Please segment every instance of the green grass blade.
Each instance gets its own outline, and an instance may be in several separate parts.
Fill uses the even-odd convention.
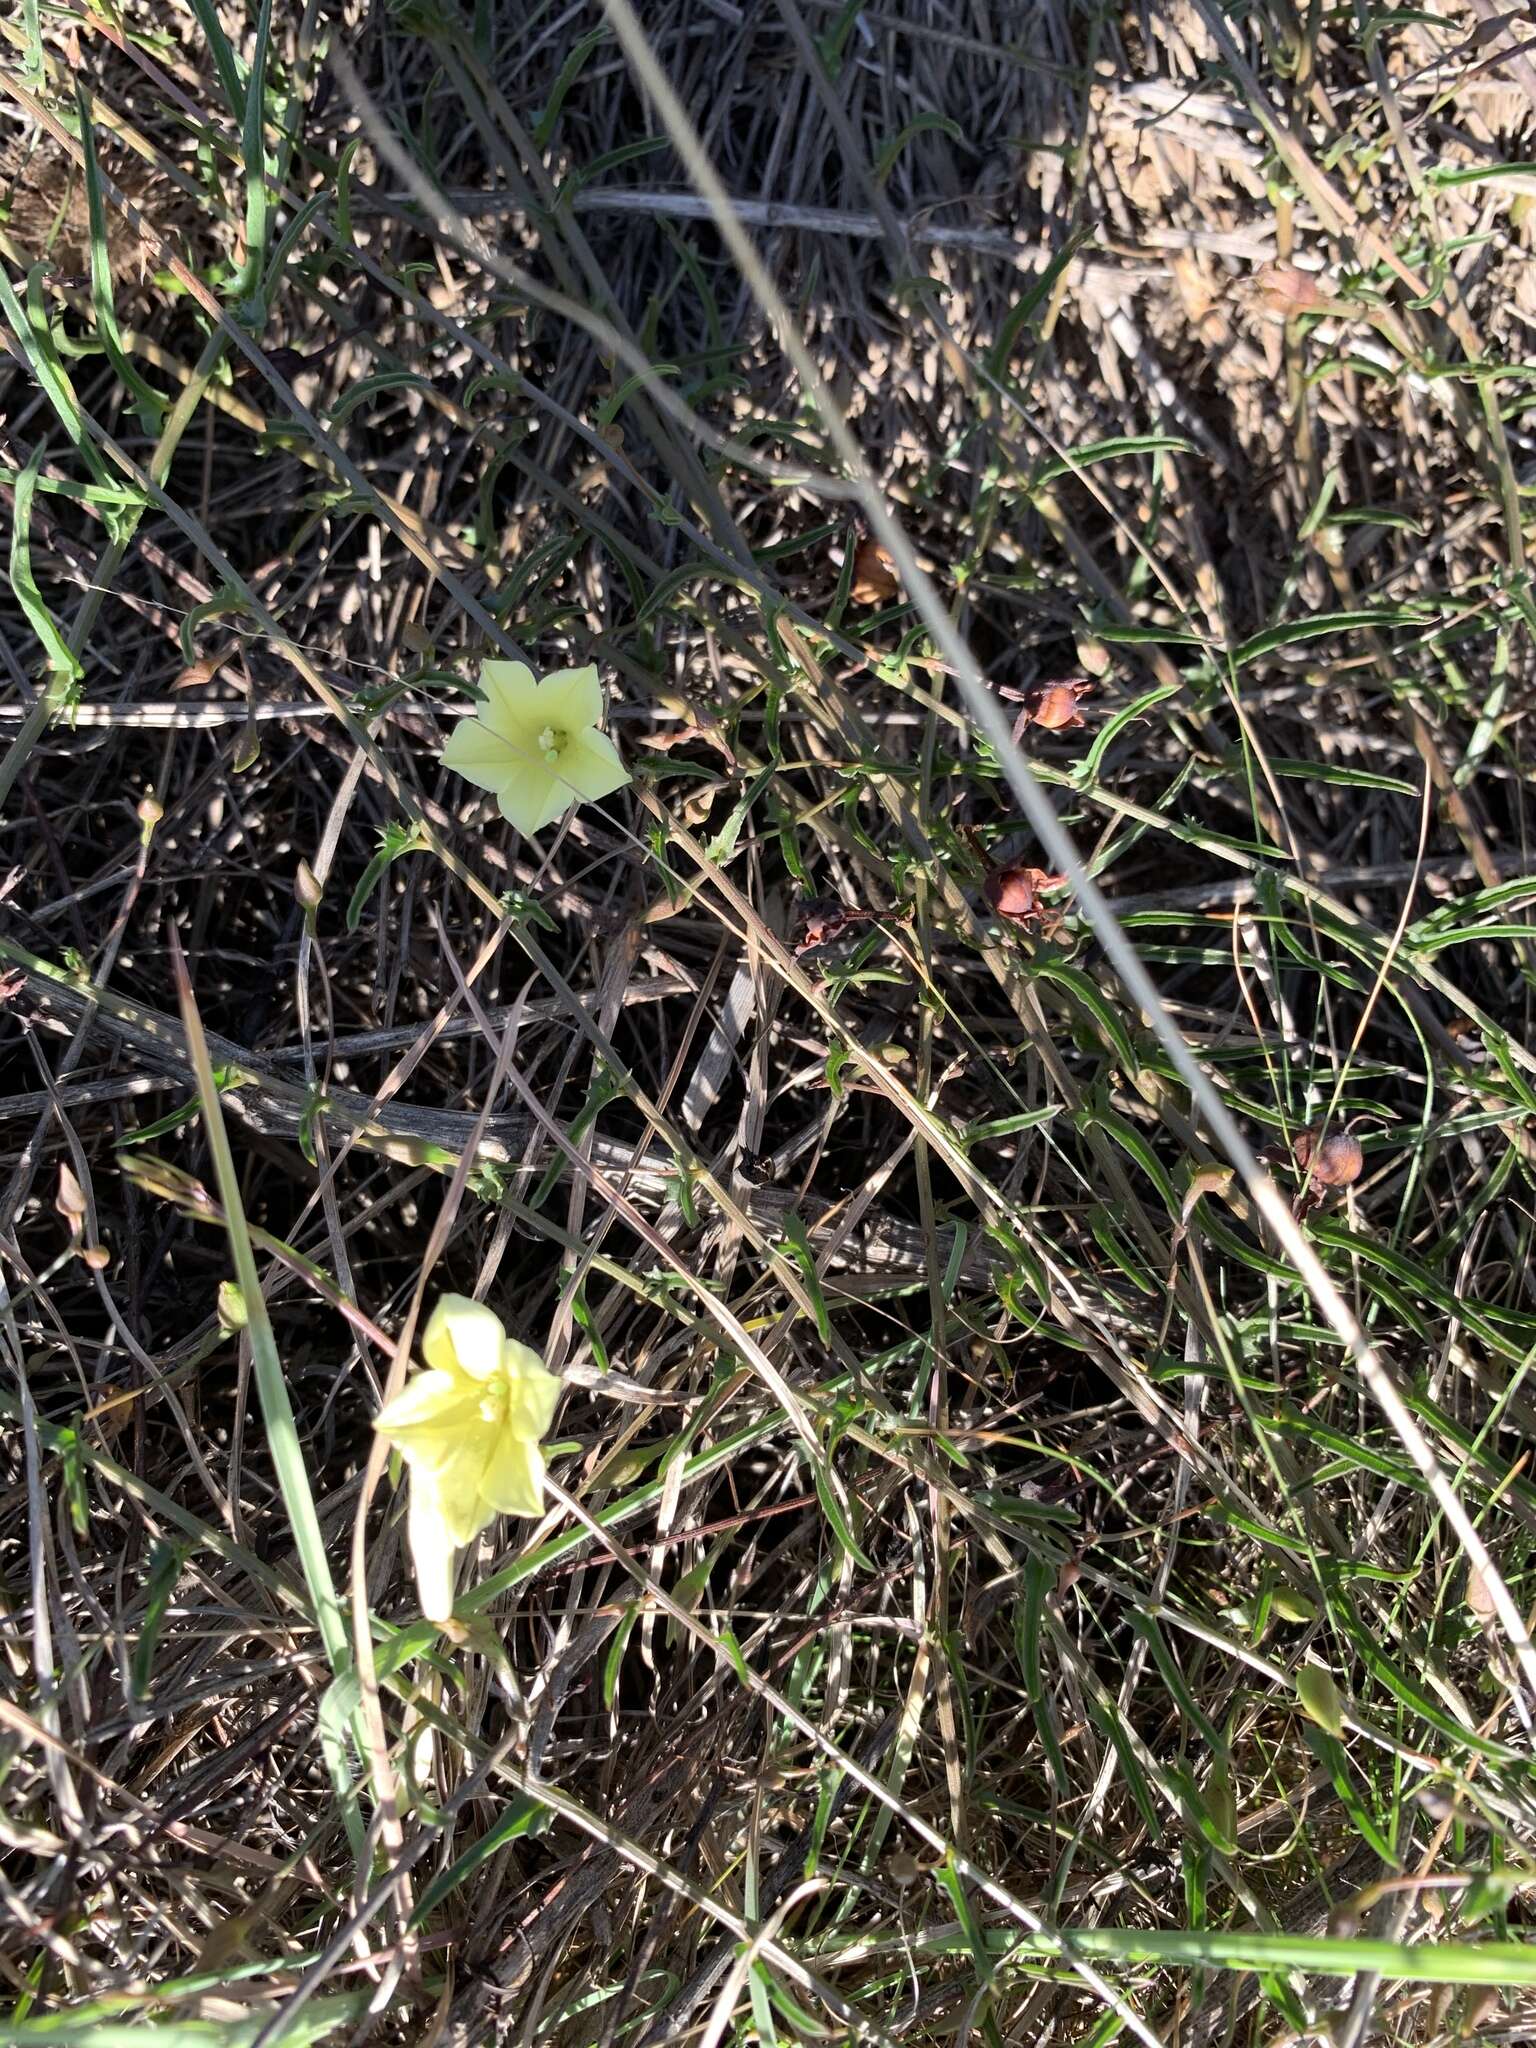
[[[247,1334],[268,1447],[322,1644],[336,1681],[353,1680],[353,1656],[344,1614],[336,1593],[287,1384],[266,1304],[246,1218],[241,1188],[207,1044],[179,945],[176,954],[178,991],[184,1028],[236,1278],[245,1305]],[[335,1769],[334,1751],[327,1745],[336,1790],[353,1837],[361,1846],[362,1828],[356,1792],[345,1769]]]
[[[31,563],[30,534],[33,502],[44,450],[39,445],[25,468],[13,477],[13,510],[8,579],[17,601],[43,647],[57,687],[52,693],[61,702],[65,685],[80,680],[84,672],[44,602],[37,585]]]
[[[103,190],[88,96],[83,87],[77,87],[76,104],[80,125],[88,209],[92,300],[98,329],[109,358],[119,378],[134,397],[137,410],[147,432],[158,436],[164,423],[166,404],[137,371],[126,349],[116,317]]]

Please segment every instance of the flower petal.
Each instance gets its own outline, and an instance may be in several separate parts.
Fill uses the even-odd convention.
[[[394,1398],[385,1404],[373,1421],[375,1430],[411,1460],[434,1460],[440,1444],[449,1446],[479,1418],[479,1388],[460,1374],[439,1370],[415,1374]]]
[[[574,738],[580,729],[598,726],[603,715],[604,699],[596,665],[589,665],[581,668],[552,672],[539,683],[537,693],[538,715],[543,722],[566,731]]]
[[[561,1379],[547,1371],[540,1356],[529,1347],[509,1339],[505,1348],[505,1361],[510,1380],[510,1419],[518,1429],[534,1437],[542,1437],[550,1428],[563,1386]]]
[[[594,729],[573,734],[560,759],[558,772],[577,798],[591,802],[630,784],[631,778],[612,740]]]
[[[544,1458],[537,1442],[508,1428],[501,1433],[483,1479],[483,1495],[486,1503],[500,1513],[535,1516],[543,1512]]]
[[[456,1547],[431,1488],[413,1479],[407,1517],[407,1533],[423,1614],[432,1621],[447,1621],[452,1617]]]
[[[503,1427],[482,1422],[476,1433],[461,1438],[442,1462],[426,1473],[412,1469],[412,1486],[422,1482],[432,1491],[441,1519],[456,1543],[468,1543],[491,1520],[494,1510],[488,1503],[485,1487],[486,1475],[493,1462],[504,1431]]]
[[[522,662],[507,660],[487,660],[480,668],[479,685],[486,702],[481,716],[490,729],[513,740],[527,727],[537,712],[537,685],[532,671]]]
[[[462,1372],[477,1381],[485,1381],[502,1369],[505,1332],[502,1322],[487,1305],[456,1293],[444,1293],[438,1300],[421,1338],[421,1349],[429,1365],[445,1373]]]
[[[459,721],[444,747],[441,758],[445,766],[480,788],[497,791],[524,766],[525,754],[504,736],[491,730],[476,716]]]
[[[521,768],[497,790],[497,801],[502,814],[525,838],[536,834],[562,815],[576,800],[574,793],[566,789],[551,768],[540,762]]]

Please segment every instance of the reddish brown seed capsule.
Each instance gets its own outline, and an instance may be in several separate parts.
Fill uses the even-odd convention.
[[[1356,1181],[1363,1170],[1364,1156],[1359,1140],[1347,1130],[1332,1131],[1318,1142],[1318,1134],[1310,1129],[1297,1132],[1293,1142],[1293,1155],[1297,1166],[1305,1174],[1310,1167],[1310,1177],[1314,1184],[1326,1187],[1345,1187]]]
[[[986,900],[999,918],[1026,929],[1038,924],[1044,929],[1053,929],[1060,921],[1059,913],[1052,912],[1041,900],[1042,893],[1061,885],[1065,878],[1030,865],[988,869],[983,885]]]
[[[1091,690],[1092,684],[1087,678],[1074,678],[1035,686],[1024,695],[1025,720],[1046,730],[1058,730],[1075,726],[1083,726],[1085,722],[1078,708],[1079,699]]]
[[[860,605],[882,604],[898,594],[899,584],[892,558],[884,546],[871,536],[866,536],[858,542],[854,557],[854,570],[850,593],[853,602]]]
[[[801,908],[802,933],[795,947],[797,958],[840,937],[853,926],[869,922],[875,918],[876,913],[866,908],[846,906],[832,898],[815,898],[807,901]]]

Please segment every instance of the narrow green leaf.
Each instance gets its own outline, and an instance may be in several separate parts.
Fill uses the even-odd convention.
[[[97,448],[87,432],[78,400],[58,352],[41,292],[43,265],[34,266],[27,276],[25,308],[17,296],[7,269],[0,263],[0,307],[39,384],[73,445],[98,484],[116,493],[122,481],[109,475]]]
[[[1344,1745],[1320,1726],[1305,1730],[1307,1742],[1327,1769],[1353,1831],[1389,1869],[1400,1867],[1400,1862],[1390,1837],[1390,1829],[1382,1825],[1366,1803],[1351,1767]]]
[[[31,562],[30,539],[32,505],[44,449],[38,444],[26,468],[13,477],[13,507],[8,579],[17,601],[45,651],[51,672],[69,682],[81,680],[84,672],[44,602],[36,584]]]
[[[1505,1940],[1460,1943],[1448,1940],[1396,1942],[1386,1938],[1322,1936],[1242,1930],[1162,1929],[1073,1924],[1034,1934],[1000,1926],[983,1930],[989,1951],[998,1955],[1058,1958],[1067,1955],[1111,1963],[1266,1972],[1296,1970],[1337,1979],[1373,1972],[1392,1982],[1536,1986],[1536,1942]],[[930,1936],[920,1929],[911,1936],[914,1951],[965,1953],[970,1943],[962,1926]]]
[[[1267,629],[1239,645],[1231,655],[1234,668],[1239,669],[1271,652],[1330,634],[1355,632],[1366,629],[1381,630],[1398,627],[1425,628],[1430,622],[1423,612],[1389,608],[1367,609],[1316,614]]]
[[[605,1710],[612,1711],[618,1688],[625,1652],[639,1616],[638,1604],[631,1603],[622,1617],[605,1654],[602,1678],[602,1694]]]
[[[1079,449],[1068,450],[1061,456],[1046,461],[1032,479],[1029,488],[1037,490],[1065,475],[1072,475],[1101,462],[1128,456],[1166,452],[1188,454],[1197,453],[1192,443],[1182,437],[1156,434],[1112,437]]]
[[[1072,781],[1080,787],[1089,787],[1097,781],[1101,764],[1108,749],[1121,732],[1150,713],[1158,704],[1183,692],[1183,683],[1164,683],[1139,694],[1132,702],[1110,717],[1096,734],[1090,748],[1073,774]]]
[[[1049,300],[1059,278],[1073,260],[1086,237],[1083,231],[1068,239],[1039,274],[1034,278],[1005,318],[987,358],[991,375],[999,381],[1012,385],[1014,381],[1009,375],[1009,367],[1021,328],[1034,324],[1034,316]]]
[[[249,2019],[114,2018],[93,2016],[89,2010],[78,2010],[35,2021],[7,2022],[4,2032],[6,2048],[251,2048],[264,2034],[270,2039],[271,2014],[264,2012]],[[343,2026],[354,2026],[361,2020],[367,2000],[363,1994],[316,2001],[282,2022],[281,2048],[308,2048]]]
[[[1024,1598],[1015,1611],[1014,1623],[1016,1655],[1058,1797],[1069,1797],[1070,1785],[1054,1707],[1045,1679],[1041,1657],[1045,1600],[1051,1584],[1053,1570],[1045,1559],[1031,1556],[1026,1567]]]
[[[541,152],[546,149],[553,138],[564,101],[593,52],[611,37],[612,31],[605,21],[591,29],[571,46],[551,89],[549,98],[534,125],[533,138],[536,149]]]
[[[963,132],[959,124],[951,117],[931,109],[923,112],[907,123],[881,153],[874,168],[874,184],[883,188],[908,144],[925,131],[942,133],[954,141],[961,140]]]
[[[814,1251],[803,1222],[794,1211],[785,1214],[781,1228],[786,1246],[800,1271],[812,1308],[819,1336],[824,1344],[832,1343],[832,1327]]]
[[[414,1930],[423,1927],[432,1912],[490,1858],[512,1841],[539,1832],[549,1823],[550,1811],[541,1801],[526,1793],[518,1793],[509,1800],[506,1810],[490,1828],[427,1886],[411,1917],[410,1925]]]
[[[89,225],[91,292],[97,328],[117,376],[134,398],[138,414],[148,433],[158,435],[164,422],[166,403],[139,374],[127,351],[116,318],[103,191],[88,97],[83,87],[77,87],[76,100],[80,125]]]
[[[189,1552],[188,1547],[157,1539],[151,1550],[144,1611],[131,1659],[130,1679],[133,1696],[141,1702],[148,1697],[155,1652],[171,1598]]]
[[[778,2048],[779,2037],[773,2018],[772,2002],[769,1991],[770,1976],[762,1961],[754,1960],[749,1968],[748,1987],[754,2025],[761,2048]]]
[[[1445,165],[1428,167],[1424,172],[1425,182],[1444,189],[1480,183],[1495,179],[1517,179],[1526,191],[1536,195],[1536,171],[1530,162],[1511,161],[1487,165]],[[1512,21],[1517,18],[1512,15],[1506,19]]]
[[[1530,1882],[1533,1874],[1529,1871],[1505,1866],[1496,1866],[1475,1876],[1463,1897],[1458,1922],[1463,1927],[1469,1927],[1492,1914],[1501,1912],[1521,1886]]]
[[[731,1629],[723,1628],[718,1633],[717,1639],[733,1669],[744,1684],[750,1684],[751,1674],[747,1661],[737,1638]]]
[[[955,1916],[964,1933],[978,1979],[984,1985],[990,1987],[993,1977],[993,1966],[980,1926],[972,1909],[966,1886],[954,1864],[952,1851],[937,1868],[936,1878],[954,1906]]]
[[[237,123],[244,121],[245,91],[236,54],[225,32],[213,0],[190,0],[191,7],[209,44],[218,76],[232,115]]]
[[[426,843],[416,826],[391,825],[381,829],[378,849],[370,859],[350,898],[345,918],[346,929],[350,933],[357,931],[368,898],[395,860],[411,852],[422,850]]]
[[[844,4],[834,21],[817,41],[817,52],[828,76],[834,83],[838,79],[842,66],[842,53],[867,0],[844,0]]]
[[[1030,960],[1025,970],[1028,975],[1051,983],[1066,991],[1093,1020],[1107,1045],[1113,1049],[1128,1079],[1138,1073],[1141,1065],[1120,1015],[1085,971],[1068,965],[1049,955],[1041,954]]]
[[[266,77],[272,29],[272,0],[262,0],[255,29],[253,55],[246,86],[242,126],[242,151],[245,181],[245,230],[246,262],[239,289],[246,300],[259,296],[265,266],[270,214],[265,149]],[[241,311],[254,331],[265,326],[267,311],[265,304],[247,304]]]
[[[1266,763],[1268,770],[1280,777],[1336,786],[1366,788],[1414,797],[1420,794],[1417,786],[1405,779],[1334,763],[1297,759],[1269,758]]]
[[[328,424],[334,427],[346,419],[352,412],[375,396],[394,390],[409,388],[424,391],[431,389],[428,379],[404,367],[382,371],[359,380],[350,386],[330,411]]]
[[[324,1650],[335,1678],[350,1680],[354,1674],[350,1638],[334,1585],[283,1366],[267,1309],[244,1208],[241,1180],[230,1144],[209,1051],[185,965],[178,950],[175,961],[182,1023],[201,1107],[203,1127],[213,1165],[236,1280],[248,1314],[245,1340],[249,1346],[268,1448]],[[330,1757],[334,1785],[356,1851],[362,1853],[363,1831],[356,1793],[344,1766]]]
[[[1163,1632],[1154,1618],[1131,1610],[1126,1617],[1130,1624],[1146,1641],[1174,1703],[1213,1754],[1221,1756],[1224,1746],[1219,1733],[1200,1707]]]
[[[1140,1813],[1148,1835],[1154,1843],[1162,1839],[1163,1818],[1129,1732],[1121,1720],[1113,1701],[1085,1695],[1089,1715],[1115,1750],[1123,1776]]]
[[[349,140],[342,152],[337,167],[335,221],[337,240],[343,249],[350,251],[355,247],[351,213],[351,176],[354,159],[364,139],[361,133]]]
[[[38,0],[22,0],[22,21],[24,53],[22,71],[23,81],[33,93],[38,92],[46,82],[46,71],[40,25],[40,13]]]
[[[872,1572],[876,1568],[858,1543],[855,1534],[824,1461],[818,1457],[812,1463],[814,1487],[823,1512],[840,1547],[861,1569]]]
[[[71,1523],[77,1537],[84,1538],[89,1525],[89,1503],[85,1482],[85,1457],[80,1432],[75,1427],[62,1426],[57,1430],[56,1447],[60,1461],[64,1496],[68,1504]]]

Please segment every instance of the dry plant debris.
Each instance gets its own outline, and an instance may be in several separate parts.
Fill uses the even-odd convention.
[[[1536,2024],[1532,1648],[1536,1327],[1530,814],[1536,62],[1524,10],[1453,0],[1433,9],[886,5],[712,0],[376,8],[126,3],[12,9],[0,43],[0,1777],[0,2037],[10,2044],[543,2043],[1423,2043],[1529,2039]],[[420,1596],[406,1544],[410,1486],[372,1426],[467,1300],[562,1387],[511,1431],[537,1489],[481,1485],[503,1386]],[[487,663],[602,678],[577,727],[623,765],[498,803],[453,771]],[[1221,1150],[1213,1102],[1282,1173],[1279,1213]],[[991,745],[942,627],[959,636],[1017,742]],[[768,291],[713,212],[696,145],[762,260]],[[1319,1295],[1281,1235],[1288,1216],[1322,1266]]]

